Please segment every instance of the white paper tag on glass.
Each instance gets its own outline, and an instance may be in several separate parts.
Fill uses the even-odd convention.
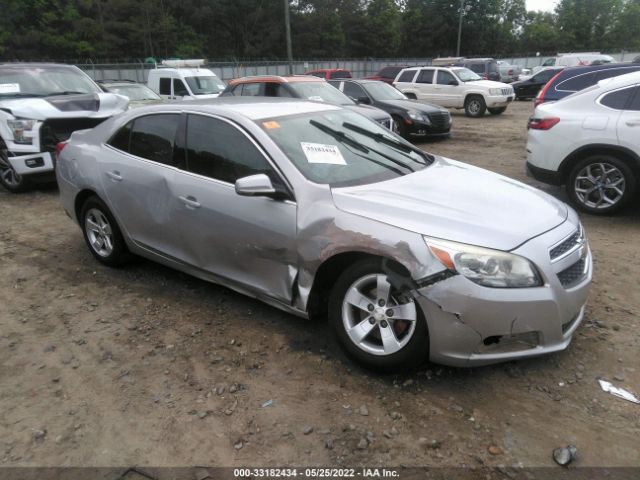
[[[323,102],[324,101],[322,97],[318,96],[310,96],[309,95],[308,100],[313,101]]]
[[[20,93],[20,85],[17,83],[3,83],[5,84],[0,83],[0,94],[9,93]]]
[[[301,142],[302,149],[309,163],[343,165],[347,165],[345,160],[340,151],[336,145]]]

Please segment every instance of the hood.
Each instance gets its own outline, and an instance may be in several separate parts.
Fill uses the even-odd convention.
[[[479,86],[485,88],[504,88],[510,86],[501,82],[500,82],[488,80],[477,80],[475,81],[463,82],[463,84],[468,85],[472,85]]]
[[[120,95],[108,93],[96,93],[94,94],[87,94],[56,96],[37,98],[22,98],[8,99],[0,101],[0,108],[11,113],[15,117],[39,120],[43,120],[59,118],[106,118],[126,110],[129,102],[127,98]]]
[[[566,205],[543,192],[506,177],[456,161],[437,157],[433,164],[420,172],[379,183],[355,187],[337,188],[332,190],[335,205],[341,210],[421,234],[462,243],[507,251],[514,249],[528,240],[556,227],[566,220],[568,213]]]
[[[372,106],[366,105],[342,105],[342,107],[356,112],[376,121],[388,120],[390,117],[388,113],[378,108]]]
[[[390,100],[378,101],[377,103],[385,105],[390,107],[394,107],[408,110],[412,110],[427,114],[432,113],[444,113],[449,111],[438,106],[423,103],[417,100],[402,99],[400,100]]]

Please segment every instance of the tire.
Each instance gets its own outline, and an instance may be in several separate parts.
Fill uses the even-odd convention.
[[[406,139],[408,139],[408,135],[407,128],[402,118],[394,115],[392,119],[394,123],[394,130],[397,134]]]
[[[417,96],[413,93],[406,93],[405,96],[409,99],[417,100]]]
[[[128,262],[131,257],[120,229],[111,212],[101,199],[94,195],[86,200],[82,207],[80,217],[80,223],[85,241],[91,253],[97,260],[105,265],[112,267],[118,267]]]
[[[483,97],[479,95],[469,95],[465,100],[464,107],[465,113],[468,117],[477,118],[484,116],[486,109],[486,104]]]
[[[499,107],[497,108],[488,108],[488,111],[493,115],[500,115],[506,111],[507,107]]]
[[[617,157],[606,154],[596,154],[583,159],[572,168],[567,181],[566,188],[569,199],[576,208],[584,212],[596,215],[610,215],[619,211],[635,195],[637,180],[629,166]]]
[[[19,193],[27,191],[29,189],[30,185],[28,181],[24,176],[18,175],[8,161],[8,150],[4,141],[0,138],[0,184],[7,190],[13,193]]]
[[[389,279],[399,279],[398,273],[394,273],[379,259],[366,259],[355,263],[346,269],[338,279],[331,292],[329,300],[329,319],[340,345],[351,358],[366,367],[384,372],[405,370],[417,366],[428,358],[429,340],[426,321],[420,307],[413,297],[400,291],[397,287],[391,286]],[[379,303],[385,296],[384,291],[377,287],[379,280],[381,286],[388,288],[388,304]],[[389,310],[394,310],[393,315],[389,315]],[[399,280],[392,280],[396,285]]]

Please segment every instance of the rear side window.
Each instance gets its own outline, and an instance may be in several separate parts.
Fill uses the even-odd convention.
[[[610,108],[618,110],[624,110],[627,105],[630,101],[632,97],[635,92],[635,87],[630,87],[619,90],[606,94],[600,101],[601,104]]]
[[[404,82],[408,83],[412,82],[414,77],[416,73],[416,70],[407,70],[409,71],[404,71],[399,77],[397,81],[398,82]]]
[[[121,127],[111,139],[108,144],[117,149],[125,152],[129,152],[129,146],[132,127],[134,121],[130,121],[125,126]]]
[[[173,150],[175,138],[180,118],[180,114],[158,114],[140,117],[134,120],[131,135],[129,152],[133,155],[167,165],[173,165]]]
[[[438,73],[437,80],[437,84],[442,85],[451,85],[456,84],[458,83],[455,78],[452,74],[446,71],[442,70],[441,69]]]
[[[402,68],[403,67],[386,67],[379,71],[379,76],[383,78],[395,78]]]
[[[429,69],[423,69],[425,70],[421,70],[416,80],[416,83],[422,83],[429,84],[433,83],[434,71],[435,70]]]
[[[580,91],[598,82],[595,77],[595,73],[591,72],[592,73],[582,74],[568,79],[561,82],[556,86],[556,90],[558,91],[575,92]]]
[[[159,93],[162,95],[171,95],[171,79],[169,78],[164,77],[159,79]]]
[[[239,178],[256,174],[264,173],[274,180],[270,165],[262,154],[250,140],[237,128],[221,120],[200,115],[188,115],[186,144],[187,150],[187,171],[232,184]]]
[[[244,96],[259,96],[260,94],[260,90],[261,84],[259,83],[247,83],[242,85],[242,91],[241,95]]]
[[[465,66],[476,73],[485,73],[485,65],[483,64],[469,64]]]

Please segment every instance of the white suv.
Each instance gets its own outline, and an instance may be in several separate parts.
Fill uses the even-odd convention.
[[[542,182],[559,185],[565,184],[569,198],[576,207],[585,212],[596,214],[610,214],[616,212],[633,197],[640,175],[640,71],[600,81],[593,86],[559,101],[538,106],[530,120],[527,148],[528,156],[527,165],[528,173]]]
[[[467,116],[474,117],[482,117],[487,110],[492,114],[497,115],[502,114],[506,109],[508,104],[514,100],[514,91],[512,87],[504,83],[485,80],[469,69],[462,67],[413,67],[402,70],[395,79],[393,85],[408,97],[449,108],[464,109]]]

